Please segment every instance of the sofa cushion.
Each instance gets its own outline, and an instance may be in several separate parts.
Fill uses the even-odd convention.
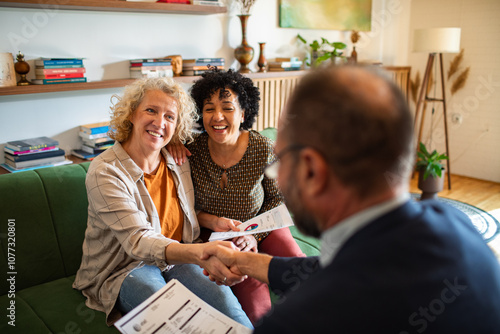
[[[72,284],[75,276],[71,276],[35,286],[19,291],[16,295],[16,310],[15,333],[115,333],[119,333],[117,329],[113,327],[107,327],[105,324],[105,313],[89,309],[85,304],[85,300],[80,291],[72,289]],[[0,326],[0,333],[12,332],[13,327],[3,322]],[[2,308],[8,306],[7,295],[0,297],[0,304]]]
[[[50,211],[42,181],[35,170],[0,176],[0,221],[0,234],[8,235],[9,227],[15,227],[15,240],[2,239],[2,251],[5,257],[8,253],[8,241],[15,241],[10,253],[16,256],[14,265],[10,270],[16,272],[16,291],[47,282],[66,276],[55,231],[52,222],[52,215]],[[9,286],[7,280],[0,280],[0,296],[8,293]]]

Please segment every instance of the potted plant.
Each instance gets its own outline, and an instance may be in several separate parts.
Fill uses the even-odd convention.
[[[435,149],[430,154],[425,146],[421,141],[419,145],[419,150],[417,153],[418,158],[417,163],[417,169],[419,172],[418,188],[423,191],[420,200],[431,199],[436,199],[438,192],[442,191],[444,182],[443,173],[444,165],[440,162],[449,158],[444,154],[440,154]]]
[[[309,46],[311,50],[311,63],[305,63],[309,66],[316,67],[326,60],[331,59],[331,64],[337,64],[339,58],[342,63],[346,58],[342,54],[344,53],[339,50],[343,50],[348,46],[344,43],[340,42],[330,42],[326,39],[322,37],[322,42],[320,43],[315,39]],[[297,36],[298,40],[307,45],[307,41],[299,34]],[[328,50],[328,48],[333,48],[333,50]]]

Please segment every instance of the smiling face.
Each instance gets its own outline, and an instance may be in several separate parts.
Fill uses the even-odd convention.
[[[237,96],[231,89],[227,89],[225,94],[220,99],[220,90],[216,91],[210,98],[205,101],[203,108],[203,123],[204,127],[211,139],[218,143],[234,143],[237,139],[240,133],[240,126],[243,120],[244,114],[244,110],[241,109]]]
[[[132,115],[130,120],[133,125],[132,132],[127,142],[135,149],[140,150],[145,153],[152,152],[159,152],[171,139],[176,129],[178,114],[178,105],[177,100],[164,92],[159,90],[151,90],[146,92],[142,101]]]

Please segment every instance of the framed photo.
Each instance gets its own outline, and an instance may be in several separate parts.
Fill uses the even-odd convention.
[[[371,31],[371,22],[372,0],[280,0],[280,27],[285,28],[317,29],[344,30]]]

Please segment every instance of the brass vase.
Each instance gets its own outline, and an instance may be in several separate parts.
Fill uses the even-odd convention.
[[[250,15],[248,14],[237,15],[240,19],[242,30],[242,40],[241,45],[236,48],[234,53],[235,55],[235,59],[240,63],[240,67],[239,72],[243,73],[247,73],[251,72],[248,65],[253,58],[254,54],[254,49],[248,43],[246,37],[246,32],[247,22]]]
[[[264,42],[260,42],[259,44],[260,52],[257,64],[259,68],[259,72],[267,72],[267,59],[265,58],[264,49],[266,43]]]

